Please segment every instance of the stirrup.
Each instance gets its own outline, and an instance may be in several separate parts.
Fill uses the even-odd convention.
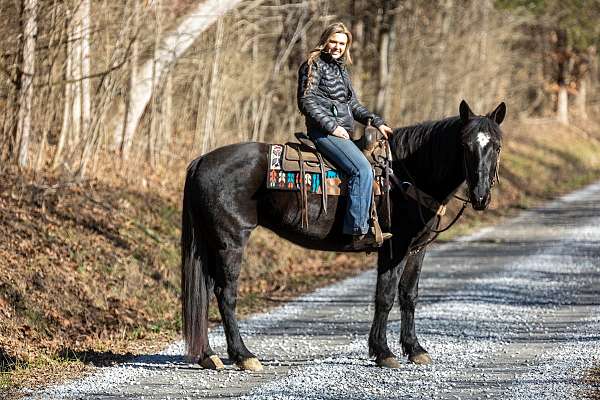
[[[378,240],[378,237],[374,233],[372,227],[368,233],[360,235],[354,235],[352,238],[352,245],[353,249],[358,250],[364,250],[368,248],[377,248],[382,246],[384,241],[390,239],[393,235],[390,233],[381,233],[381,240]]]

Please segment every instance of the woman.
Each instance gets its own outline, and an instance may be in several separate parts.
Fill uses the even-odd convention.
[[[370,118],[372,122],[386,138],[392,134],[392,129],[387,126],[382,118],[369,111],[359,102],[353,89],[345,65],[351,63],[350,48],[352,41],[352,35],[343,23],[338,22],[328,26],[322,34],[318,44],[309,54],[307,59],[299,69],[297,100],[299,108],[305,118],[308,136],[314,141],[318,150],[349,176],[348,187],[348,201],[343,227],[343,232],[352,236],[353,246],[358,249],[375,245],[375,238],[369,227],[368,221],[370,213],[371,196],[373,181],[373,174],[370,164],[360,150],[349,138],[354,130],[354,119],[365,125]],[[392,234],[384,234],[384,239],[389,239]]]

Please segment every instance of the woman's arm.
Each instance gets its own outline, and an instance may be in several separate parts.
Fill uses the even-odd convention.
[[[299,69],[298,78],[298,85],[297,98],[298,106],[302,114],[308,117],[320,127],[324,132],[333,133],[338,125],[331,112],[320,97],[315,93],[321,78],[319,69],[317,63],[313,64],[311,80],[309,86],[308,65],[305,61]]]
[[[373,126],[378,127],[385,124],[385,122],[383,118],[371,112],[363,105],[359,101],[353,87],[347,70],[343,68],[343,73],[349,92],[350,92],[348,101],[352,114],[353,118],[364,125],[366,125],[369,118],[371,118]]]
[[[358,101],[356,94],[350,82],[348,80],[350,92],[350,96],[349,103],[353,118],[364,125],[366,125],[369,118],[372,118],[372,126],[378,127],[385,124],[384,119],[376,114],[371,112],[363,105]]]

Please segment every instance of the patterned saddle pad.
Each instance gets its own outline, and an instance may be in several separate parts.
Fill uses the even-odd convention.
[[[267,173],[267,188],[281,190],[300,191],[302,181],[300,163],[301,158],[304,165],[304,183],[308,193],[323,194],[323,184],[326,184],[326,195],[345,195],[347,191],[347,180],[343,172],[336,169],[330,162],[323,158],[323,164],[319,160],[316,151],[309,147],[296,142],[289,142],[285,144],[270,144],[268,157],[269,165]],[[385,177],[376,175],[373,187],[376,196],[381,194]]]

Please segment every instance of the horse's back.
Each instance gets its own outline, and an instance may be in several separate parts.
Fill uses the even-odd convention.
[[[253,187],[257,189],[261,184],[265,182],[266,176],[268,144],[255,142],[245,142],[220,147],[193,160],[188,167],[188,179],[193,179],[195,184],[201,189],[215,191],[230,191],[236,187],[241,190],[249,190]]]

